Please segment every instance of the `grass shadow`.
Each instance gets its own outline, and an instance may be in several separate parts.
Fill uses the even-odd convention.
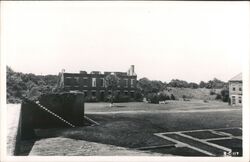
[[[33,139],[31,140],[24,140],[20,141],[19,151],[16,153],[16,156],[28,156],[30,152],[31,151],[33,146],[37,139]]]

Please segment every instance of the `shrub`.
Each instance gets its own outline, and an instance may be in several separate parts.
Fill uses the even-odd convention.
[[[221,92],[221,97],[223,102],[229,102],[229,90],[227,89],[223,89]]]
[[[143,100],[143,96],[141,92],[137,91],[135,93],[135,101],[137,101],[142,102]]]
[[[107,95],[106,97],[105,95],[104,101],[107,102],[111,102],[111,95]]]
[[[97,102],[98,101],[97,98],[92,96],[93,97],[88,96],[86,97],[85,98],[85,102]]]
[[[152,95],[154,96],[150,99],[150,103],[159,104],[159,99],[157,95]]]
[[[159,101],[171,100],[169,99],[171,98],[167,95],[163,93],[159,93],[161,94],[157,95]]]
[[[160,100],[159,97],[160,96],[155,93],[149,93],[146,98],[147,98],[147,102],[148,100],[150,104],[151,103],[158,104]]]
[[[114,97],[113,100],[113,102],[117,103],[120,102],[127,102],[131,101],[130,97],[128,96],[115,94],[113,97]],[[111,97],[113,96],[109,95],[105,97],[104,101],[107,102],[111,102]]]
[[[170,99],[172,100],[176,100],[175,96],[172,94],[171,95]]]
[[[217,100],[221,100],[222,98],[223,97],[219,94],[217,94],[215,99]]]
[[[149,93],[146,97],[147,101],[151,102],[149,103],[154,103],[158,104],[159,102],[159,101],[174,100],[176,99],[174,95],[172,93],[170,97],[168,94],[162,93],[157,94],[155,93]]]
[[[130,97],[129,96],[119,95],[120,96],[115,96],[114,101],[115,102],[129,102],[130,101]]]
[[[204,103],[208,103],[208,100],[204,99],[206,100],[203,100]]]
[[[210,92],[210,95],[215,95],[215,93],[212,89]]]
[[[11,103],[17,104],[15,103],[21,103],[21,99],[13,97],[14,96],[11,96],[7,98],[7,102],[8,104]]]

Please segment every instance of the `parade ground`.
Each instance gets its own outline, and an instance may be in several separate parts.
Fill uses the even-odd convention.
[[[139,155],[176,156],[241,156],[242,148],[242,107],[231,107],[226,103],[214,101],[204,102],[201,100],[192,100],[190,101],[170,101],[165,104],[152,104],[140,102],[120,103],[115,103],[113,107],[109,107],[109,103],[85,103],[85,116],[94,122],[83,127],[69,128],[61,128],[42,130],[36,130],[38,138],[32,142],[29,149],[24,149],[23,154],[28,155],[90,155],[94,156],[105,155]],[[69,147],[70,145],[71,150],[63,149],[57,149],[63,147]],[[8,107],[10,110],[14,108],[13,106]],[[11,116],[10,112],[7,117]]]

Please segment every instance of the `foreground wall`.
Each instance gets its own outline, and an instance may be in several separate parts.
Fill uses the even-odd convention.
[[[22,103],[21,109],[20,126],[20,132],[22,140],[30,139],[35,137],[34,129],[40,128],[46,128],[44,129],[50,128],[65,127],[78,126],[82,126],[84,123],[84,99],[83,94],[79,93],[62,93],[60,94],[49,94],[43,95],[38,98],[39,104],[35,102],[28,99],[24,99]]]

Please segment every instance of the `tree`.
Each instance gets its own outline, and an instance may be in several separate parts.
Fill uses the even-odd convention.
[[[148,102],[150,103],[159,104],[159,100],[160,100],[158,95],[156,94],[158,93],[148,93],[146,97]]]
[[[212,80],[209,80],[208,83],[207,83],[205,88],[210,89],[212,89],[214,85]]]
[[[212,79],[214,80],[209,80],[208,83],[207,82],[205,87],[209,89],[216,89],[223,88],[228,85],[227,84],[227,83],[224,82],[216,78]]]
[[[17,103],[21,102],[21,97],[24,96],[28,96],[28,95],[32,89],[37,89],[39,92],[44,93],[48,93],[52,91],[53,88],[54,90],[57,83],[58,77],[57,75],[44,75],[46,76],[32,74],[32,73],[27,74],[19,72],[16,72],[13,70],[8,66],[6,68],[7,75],[6,77],[7,87],[7,103]]]
[[[202,80],[199,84],[200,89],[201,88],[205,88],[206,87],[206,83],[203,81]]]
[[[192,82],[190,83],[189,84],[189,88],[196,89],[200,86],[199,85],[193,82]]]
[[[222,98],[222,95],[220,94],[216,94],[216,98],[214,99],[219,100],[223,99]]]
[[[218,88],[216,89],[220,88],[223,88],[226,84],[226,83],[216,78],[213,79],[214,85],[213,89],[214,88]]]
[[[161,101],[170,100],[170,98],[167,94],[163,93],[160,93],[156,96],[160,99],[158,100]]]
[[[112,108],[113,104],[114,98],[115,95],[114,90],[116,90],[120,79],[119,78],[117,75],[113,74],[110,74],[106,76],[105,79],[105,86],[107,90],[111,90],[110,99],[110,105]]]
[[[151,82],[148,78],[140,78],[142,79],[138,80],[137,89],[145,96],[149,93],[153,92],[152,91]]]
[[[172,79],[170,83],[168,85],[171,87],[186,88],[188,88],[189,87],[188,82],[187,82],[183,80],[176,79]]]
[[[223,103],[224,102],[229,102],[229,98],[230,100],[229,95],[229,91],[226,87],[226,89],[221,90],[221,95]]]
[[[175,100],[176,99],[174,95],[172,93],[170,98],[172,99],[170,100]]]

